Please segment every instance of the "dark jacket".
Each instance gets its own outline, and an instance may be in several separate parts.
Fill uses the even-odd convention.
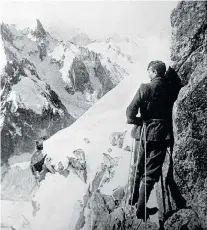
[[[36,150],[34,154],[33,154],[31,158],[30,167],[31,168],[33,175],[35,172],[36,171],[41,172],[43,168],[44,162],[47,155],[44,155],[42,152],[42,150]]]
[[[133,137],[140,140],[140,134],[141,130],[140,125],[140,119],[137,118],[138,111],[140,110],[141,118],[141,122],[144,122],[146,125],[146,141],[158,141],[173,140],[172,117],[172,111],[173,105],[177,97],[179,91],[181,87],[181,83],[180,79],[177,75],[173,79],[169,80],[168,76],[159,77],[155,77],[150,83],[145,84],[141,84],[141,85],[132,101],[128,107],[126,112],[127,118],[127,122],[130,124],[135,124],[133,131]]]

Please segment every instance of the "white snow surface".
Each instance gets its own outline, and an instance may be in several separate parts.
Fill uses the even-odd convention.
[[[53,50],[54,51],[50,53],[49,56],[53,56],[51,57],[57,60],[61,60],[62,57],[64,52],[64,46],[62,42],[59,42],[61,43],[57,45],[57,47]]]
[[[41,81],[38,81],[38,84],[29,78],[27,77],[22,77],[21,79],[16,85],[12,86],[12,90],[9,97],[6,101],[11,101],[14,106],[14,113],[18,107],[18,104],[27,108],[31,109],[38,114],[41,114],[42,112],[43,107],[47,105],[47,101],[45,97],[40,94],[42,91],[46,91],[45,86],[47,85]]]
[[[7,61],[6,62],[6,57],[4,48],[1,33],[0,35],[0,74],[3,73],[3,70],[5,66]]]
[[[70,83],[69,75],[69,71],[73,62],[73,60],[75,57],[74,53],[70,50],[67,50],[64,54],[65,57],[64,60],[63,68],[60,69],[60,71],[62,75],[63,80],[66,82]]]

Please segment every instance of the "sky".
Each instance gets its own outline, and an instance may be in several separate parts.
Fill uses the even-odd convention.
[[[34,26],[36,18],[40,19],[43,25],[49,32],[54,33],[59,36],[64,40],[78,32],[83,32],[95,39],[99,39],[108,37],[113,34],[127,35],[139,35],[144,37],[152,35],[159,36],[162,34],[166,35],[170,33],[170,14],[172,10],[176,5],[178,1],[99,1],[41,1],[4,1],[0,0],[0,21],[11,24],[16,24],[21,27]]]

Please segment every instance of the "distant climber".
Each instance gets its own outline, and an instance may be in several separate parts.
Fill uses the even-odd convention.
[[[43,149],[43,144],[44,138],[41,139],[37,141],[36,142],[36,150],[33,154],[31,158],[30,167],[33,174],[38,181],[40,178],[40,173],[43,169],[44,162],[46,157],[46,155],[44,155],[42,151]]]
[[[47,172],[55,173],[55,169],[51,166],[50,159],[45,157],[47,157],[47,155],[43,153],[43,143],[45,139],[44,137],[37,141],[36,142],[36,150],[32,156],[31,159],[30,166],[31,170],[37,181],[40,181],[44,179]]]
[[[136,165],[138,153],[139,150],[139,156],[138,163],[133,196],[131,199],[132,206],[136,204],[137,210],[137,215],[138,219],[145,219],[145,195],[146,193],[146,204],[148,200],[155,183],[158,182],[162,172],[162,167],[168,146],[172,148],[174,143],[172,121],[172,108],[181,87],[181,81],[175,71],[170,66],[167,73],[165,63],[158,61],[153,61],[149,63],[147,70],[151,81],[149,83],[141,85],[132,101],[126,111],[127,123],[134,124],[132,131],[132,137],[135,138],[135,145],[134,162]],[[146,208],[146,216],[152,215],[157,212],[157,208]],[[185,206],[185,201],[179,193],[177,199],[179,198],[180,206]],[[146,173],[145,170],[145,148],[146,150]],[[143,182],[139,193],[139,189],[141,180]],[[142,116],[137,117],[139,110],[141,115]],[[144,126],[143,136],[141,131]],[[146,185],[145,183],[145,172],[146,174]],[[139,149],[139,142],[140,144],[140,152]],[[145,192],[145,185],[147,190]]]

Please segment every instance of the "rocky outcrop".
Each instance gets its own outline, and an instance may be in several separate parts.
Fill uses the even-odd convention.
[[[56,93],[50,89],[50,88],[47,84],[47,91],[40,92],[46,99],[50,104],[50,106],[44,108],[40,114],[31,109],[20,107],[17,104],[15,108],[12,101],[3,101],[6,103],[2,103],[2,109],[4,112],[4,124],[1,131],[1,156],[2,162],[6,162],[9,158],[11,156],[15,154],[17,155],[22,152],[30,152],[34,150],[35,146],[34,140],[39,138],[43,133],[43,132],[49,136],[53,135],[55,133],[59,130],[68,126],[74,122],[74,118],[69,114],[64,106],[59,99]]]
[[[182,209],[184,210],[180,210],[174,214],[165,222],[164,227],[165,229],[170,230],[180,229],[197,230],[201,230],[202,228],[200,224],[200,220],[198,214],[191,209]]]
[[[71,87],[70,91],[74,93],[77,91],[81,92],[82,94],[86,89],[89,90],[92,94],[94,90],[93,89],[90,81],[89,74],[87,71],[85,64],[80,59],[76,58],[73,61],[71,68],[69,72],[69,77],[71,80]]]
[[[68,158],[68,165],[67,169],[69,170],[73,170],[80,178],[82,180],[86,183],[87,181],[87,170],[85,157],[85,153],[82,149],[78,149],[74,151],[73,154],[76,157],[72,157]]]
[[[41,39],[45,38],[47,34],[44,28],[39,19],[37,19],[37,25],[35,31],[33,32],[34,36],[40,39]]]
[[[184,1],[179,3],[177,7],[173,12],[171,16],[172,28],[172,60],[174,61],[174,65],[182,80],[183,85],[174,108],[174,134],[175,138],[174,159],[174,166],[176,171],[175,178],[178,185],[184,196],[188,202],[197,213],[201,221],[203,228],[207,228],[207,173],[207,88],[207,16],[207,3],[204,1]],[[171,228],[174,229],[182,229],[180,228]]]
[[[110,90],[114,87],[114,85],[109,76],[110,76],[110,71],[109,71],[104,67],[100,64],[102,63],[100,61],[97,57],[94,69],[95,75],[99,80],[102,86],[101,90],[98,95],[98,98],[100,98],[104,95]]]

